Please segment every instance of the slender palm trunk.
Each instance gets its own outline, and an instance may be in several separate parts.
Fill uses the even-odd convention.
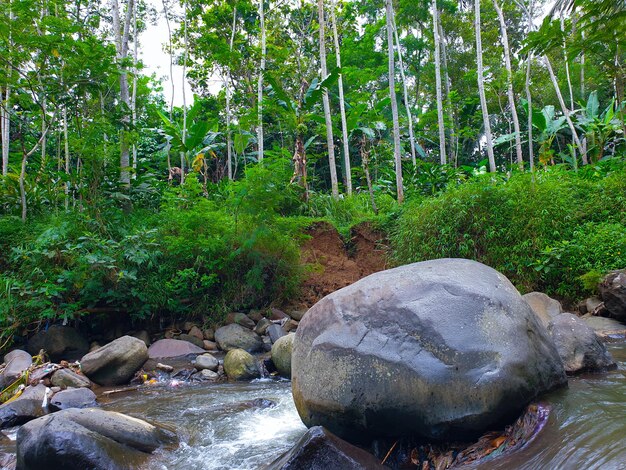
[[[341,121],[342,125],[342,135],[344,154],[345,178],[347,194],[352,196],[352,184],[351,167],[347,124],[343,82],[343,74],[340,72],[338,79],[339,96]],[[337,29],[335,7],[336,9],[335,0],[332,0],[331,7],[331,18],[334,41],[337,67],[341,71],[341,55]]]
[[[137,107],[136,103],[137,99],[138,71],[138,40],[137,17],[137,2],[135,2],[133,10],[133,32],[134,36],[133,41],[133,76],[131,102],[132,122],[133,127],[136,127],[137,121]],[[135,143],[132,144],[132,178],[136,180],[137,174],[137,147]]]
[[[438,18],[439,12],[436,0],[433,0],[433,29],[435,48],[434,52],[435,56],[436,94],[439,135],[440,145],[440,162],[442,165],[447,163],[445,131],[442,91],[441,69],[440,60],[440,42],[438,26]]]
[[[511,110],[513,124],[513,128],[515,136],[515,144],[517,163],[521,170],[523,170],[523,157],[521,139],[521,134],[519,120],[515,103],[515,99],[513,89],[513,79],[510,55],[510,51],[507,31],[505,19],[501,8],[498,4],[497,0],[493,0],[493,4],[499,18],[503,47],[504,51],[505,65],[507,72],[507,90],[509,106]]]
[[[407,82],[405,74],[400,42],[395,20],[395,12],[393,18],[393,25],[395,38],[395,42],[397,47],[399,65],[403,87],[403,93],[404,103],[408,118],[409,136],[411,151],[412,162],[415,167],[416,163],[416,147],[413,126],[413,119],[409,99]]]
[[[562,46],[563,56],[565,64],[566,76],[570,98],[570,109],[571,111],[575,110],[573,89],[570,72],[569,62],[566,49],[566,42],[564,36]],[[564,35],[565,27],[563,14],[561,12],[560,17],[560,25],[561,31]]]
[[[258,79],[257,89],[258,125],[257,130],[258,152],[258,161],[261,162],[264,157],[264,140],[263,117],[263,86],[264,74],[266,66],[266,34],[264,8],[264,0],[259,0],[260,31],[261,37],[261,58]]]
[[[329,96],[327,90],[323,90],[323,100],[327,139],[329,162],[331,181],[332,195],[336,200],[339,196],[337,174],[334,149],[334,141]],[[318,0],[319,35],[321,74],[323,81],[327,76],[326,50],[325,43],[325,16],[323,0]]]
[[[535,172],[534,171],[534,161],[533,138],[533,131],[532,108],[532,95],[530,87],[531,81],[531,68],[532,56],[529,51],[527,58],[526,71],[526,76],[525,87],[528,110],[527,122],[528,130],[528,146],[530,169],[531,173]]]
[[[475,22],[474,20],[476,39],[477,69],[479,94],[480,98],[485,134],[487,150],[490,172],[495,172],[496,168],[491,129],[487,104],[484,86],[484,77],[482,55],[481,23],[480,10],[480,0],[474,0],[475,10]]]
[[[183,119],[182,138],[183,144],[185,144],[187,135],[187,113],[186,90],[186,79],[188,55],[188,18],[187,4],[185,1],[184,6],[184,56],[183,61],[182,84],[183,108]],[[184,184],[185,179],[186,159],[187,157],[186,152],[181,152],[180,156],[181,160],[181,184]]]
[[[229,81],[225,84],[226,96],[226,110],[227,140],[227,171],[229,180],[233,181],[232,151],[231,110],[231,93],[230,84],[231,72],[229,67]],[[232,53],[234,45],[234,41],[236,28],[237,8],[234,6],[233,13],[233,19],[229,47],[229,51]]]
[[[65,162],[64,167],[66,175],[66,181],[64,189],[65,191],[65,208],[66,212],[69,209],[70,183],[69,179],[70,175],[70,159],[69,148],[68,129],[67,112],[67,108],[65,105],[63,108],[63,128],[64,146],[64,150]]]
[[[2,175],[6,176],[8,172],[9,158],[10,130],[9,101],[10,100],[11,88],[7,86],[4,101],[2,99],[2,89],[0,86],[0,126],[1,130],[0,135],[2,142]]]
[[[441,62],[443,66],[443,83],[445,87],[446,101],[449,117],[449,128],[447,129],[448,139],[448,151],[453,158],[455,168],[458,163],[458,136],[455,131],[458,127],[458,120],[452,104],[451,93],[451,83],[448,71],[447,48],[445,36],[444,37],[441,21],[441,15],[437,14],[437,20],[438,28],[441,52]]]
[[[402,205],[404,198],[400,138],[399,121],[396,94],[395,85],[395,63],[394,48],[393,25],[393,11],[392,0],[386,0],[386,20],[387,32],[388,54],[388,62],[389,88],[392,112],[393,128],[394,155],[398,203]]]

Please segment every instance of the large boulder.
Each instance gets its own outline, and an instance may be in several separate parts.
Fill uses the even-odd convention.
[[[529,306],[505,276],[480,263],[461,259],[440,259],[400,267],[371,275],[322,299],[304,316],[296,334],[292,358],[292,390],[298,412],[306,426],[321,425],[343,438],[352,441],[381,436],[418,436],[459,439],[476,436],[496,425],[513,421],[528,403],[542,393],[568,383],[563,366],[552,340]]]
[[[62,368],[53,373],[50,380],[52,385],[63,388],[73,387],[75,388],[86,387],[90,387],[91,383],[89,379],[83,375],[78,374],[71,370],[66,368]]]
[[[299,470],[303,469],[312,470],[382,470],[386,468],[374,456],[363,450],[344,441],[323,428],[318,426],[312,428],[297,442],[293,448],[270,464],[264,470]]]
[[[148,354],[150,359],[163,358],[168,358],[184,356],[192,354],[203,354],[205,350],[189,342],[175,339],[161,339],[152,344],[148,350]]]
[[[251,353],[254,352],[258,352],[263,350],[263,342],[260,336],[249,329],[238,324],[233,323],[219,328],[215,333],[215,339],[221,349],[225,351],[228,351],[236,349],[242,349]]]
[[[41,349],[45,350],[47,354],[53,362],[59,362],[63,360],[73,361],[79,359],[89,351],[89,344],[85,338],[76,330],[70,327],[58,325],[54,325],[45,330],[41,330],[28,341],[27,348],[28,352],[34,355],[38,354]]]
[[[295,336],[294,332],[280,338],[272,345],[271,352],[271,359],[279,374],[290,379],[291,375],[291,364],[293,345]]]
[[[608,274],[599,285],[599,292],[606,308],[613,317],[621,321],[626,321],[626,270],[621,270],[617,271],[614,271]]]
[[[616,365],[606,347],[596,335],[594,330],[585,322],[571,313],[563,313],[552,320],[548,327],[550,333],[563,362],[566,372],[570,374],[585,371],[605,370]]]
[[[97,406],[96,395],[89,388],[72,388],[60,391],[53,395],[50,401],[50,408],[57,411],[72,408],[92,408]]]
[[[47,468],[56,468],[70,470],[82,470],[87,469],[102,470],[139,468],[149,453],[162,446],[172,446],[178,442],[174,433],[152,425],[144,421],[118,413],[96,409],[68,409],[30,422],[19,429],[17,435],[17,470],[37,470]]]
[[[35,386],[28,386],[18,398],[10,402],[0,405],[0,429],[2,429],[22,424],[34,419],[42,416],[48,413],[48,410],[43,406],[45,397],[49,390],[42,384]]]
[[[140,367],[145,363],[148,358],[148,350],[144,342],[140,339],[129,336],[123,336],[92,352],[84,356],[81,360],[81,368],[84,374],[97,384],[106,386],[126,384]]]
[[[21,350],[14,350],[5,355],[4,359],[5,367],[0,374],[0,391],[16,380],[26,370],[32,365],[32,358],[29,353]]]
[[[227,353],[224,359],[224,371],[230,380],[248,380],[260,377],[260,372],[256,360],[251,354],[241,349],[234,349]]]
[[[524,300],[529,304],[533,311],[537,316],[545,327],[547,327],[551,321],[563,312],[560,302],[550,297],[544,293],[538,292],[533,292],[523,295]]]

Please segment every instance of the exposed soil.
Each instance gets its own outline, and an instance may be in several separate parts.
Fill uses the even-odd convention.
[[[302,262],[310,267],[311,273],[302,285],[300,294],[289,307],[293,309],[308,309],[323,297],[339,289],[349,285],[370,274],[387,269],[387,246],[384,234],[373,229],[370,223],[364,223],[357,225],[351,229],[350,240],[344,241],[338,232],[331,224],[324,222],[317,222],[307,229],[306,234],[311,237],[303,244],[301,258]]]

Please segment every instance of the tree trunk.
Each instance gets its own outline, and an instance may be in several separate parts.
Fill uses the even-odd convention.
[[[525,88],[528,110],[527,122],[528,130],[528,146],[529,156],[530,170],[532,174],[534,171],[534,161],[533,138],[532,101],[532,96],[530,87],[531,81],[531,68],[532,56],[529,51],[527,59],[526,76]]]
[[[456,130],[458,127],[458,120],[452,104],[451,95],[451,85],[448,70],[447,49],[446,42],[441,23],[441,17],[439,13],[437,16],[437,22],[441,52],[441,61],[443,65],[443,83],[445,87],[446,99],[446,103],[448,110],[450,122],[450,127],[448,129],[449,152],[454,156],[454,166],[457,167],[458,161],[458,137],[456,134]]]
[[[395,38],[395,42],[398,50],[399,65],[403,87],[403,94],[405,107],[408,119],[409,134],[412,162],[415,167],[416,163],[416,147],[413,126],[413,121],[411,109],[409,102],[408,88],[405,73],[399,37],[395,21],[395,13],[393,16],[393,26]]]
[[[229,180],[233,181],[232,152],[231,112],[231,91],[230,86],[231,72],[229,67],[229,79],[226,84],[225,88],[226,94],[226,105],[227,145],[227,171]],[[231,55],[233,50],[236,27],[237,9],[235,6],[233,12],[233,20],[229,48]]]
[[[335,199],[339,198],[338,184],[334,148],[334,143],[332,123],[329,96],[327,90],[323,90],[323,100],[327,139],[330,172],[331,180],[332,194]],[[328,76],[326,59],[325,36],[325,17],[323,0],[318,0],[319,35],[321,74],[321,79],[323,80]]]
[[[361,142],[361,156],[363,168],[365,175],[368,188],[368,192],[370,197],[370,203],[371,203],[373,212],[377,215],[378,213],[378,209],[375,200],[373,188],[372,181],[369,169],[369,156],[370,152],[368,147],[368,143],[367,136],[363,135]]]
[[[484,82],[482,54],[481,26],[480,9],[480,0],[474,0],[475,12],[475,24],[476,44],[477,66],[478,85],[486,139],[487,143],[487,150],[490,172],[495,172],[496,168],[491,129],[487,104],[484,87]]]
[[[394,156],[396,176],[397,194],[398,203],[402,205],[404,198],[400,138],[398,111],[395,87],[395,64],[394,49],[393,26],[393,9],[392,0],[386,0],[386,17],[387,31],[389,79],[389,88],[392,112],[393,128]]]
[[[433,28],[435,48],[434,52],[435,56],[436,94],[438,120],[440,147],[440,162],[442,165],[447,163],[445,131],[443,108],[441,71],[440,60],[440,42],[438,26],[438,14],[439,16],[437,1],[433,0]]]
[[[133,32],[134,36],[133,41],[133,76],[131,102],[132,122],[133,127],[135,128],[137,123],[137,105],[136,107],[138,78],[137,79],[138,69],[138,41],[137,18],[137,3],[135,2],[133,9]],[[137,147],[135,143],[132,144],[132,178],[136,180],[137,174]]]
[[[259,9],[261,36],[261,60],[260,64],[257,89],[258,123],[257,133],[258,149],[258,161],[262,162],[264,155],[264,141],[263,118],[263,82],[266,63],[266,38],[265,21],[263,0],[259,0]]]
[[[569,62],[566,50],[566,42],[564,36],[562,46],[563,56],[565,64],[566,76],[569,91],[570,99],[570,111],[573,111],[575,108],[573,90],[570,72]],[[565,26],[564,25],[564,17],[561,11],[560,18],[560,25],[561,31],[564,35]]]
[[[10,113],[9,111],[10,107],[11,87],[7,86],[3,103],[2,101],[0,88],[0,125],[2,129],[1,135],[2,141],[2,172],[3,176],[6,176],[8,172],[10,143]]]
[[[349,143],[345,105],[343,81],[343,74],[340,72],[338,79],[341,121],[342,125],[342,135],[344,154],[345,177],[347,194],[352,196],[352,185],[351,166],[349,148]],[[331,7],[331,18],[333,33],[337,68],[341,71],[341,58],[339,42],[337,29],[335,7],[335,0],[332,0]]]
[[[515,103],[515,99],[513,89],[513,79],[510,55],[510,51],[505,19],[502,10],[498,4],[497,0],[493,0],[493,4],[499,18],[504,52],[505,64],[507,72],[507,90],[509,105],[511,112],[513,124],[513,128],[515,135],[515,143],[517,163],[521,171],[523,169],[523,157],[521,141],[521,134],[519,120]]]
[[[185,144],[187,135],[187,114],[186,91],[186,76],[188,56],[188,18],[187,3],[184,1],[184,55],[183,62],[182,85],[183,107],[183,117],[182,140],[183,144]],[[180,154],[181,162],[181,185],[184,184],[187,152],[185,151]]]
[[[69,144],[68,133],[67,112],[67,108],[64,104],[63,111],[63,125],[64,147],[65,162],[64,166],[67,180],[65,184],[65,210],[67,211],[69,208],[70,184],[69,180],[70,170],[70,165]]]

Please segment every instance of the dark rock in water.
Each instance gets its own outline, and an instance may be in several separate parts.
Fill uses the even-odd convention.
[[[474,437],[497,425],[514,420],[531,400],[542,393],[567,384],[563,365],[549,334],[515,288],[502,274],[480,263],[459,259],[442,259],[414,264],[373,274],[324,298],[307,312],[296,333],[292,359],[292,387],[295,405],[306,426],[322,425],[343,438],[355,441],[386,436],[420,436],[436,439],[462,439]]]
[[[50,408],[55,411],[73,408],[92,408],[97,406],[96,395],[89,388],[70,388],[54,394],[50,401]]]
[[[53,362],[59,362],[63,360],[73,361],[79,359],[89,351],[89,344],[85,338],[73,328],[58,325],[54,325],[45,330],[41,330],[28,341],[27,350],[33,355],[38,354],[41,349],[45,350],[47,354]]]
[[[222,350],[229,351],[236,349],[242,349],[248,352],[260,352],[263,348],[263,343],[259,335],[258,335],[249,329],[237,324],[230,324],[218,329],[215,333],[215,339]]]
[[[161,339],[152,344],[148,350],[149,358],[168,358],[181,356],[185,356],[191,354],[204,354],[204,349],[186,341],[174,339]]]
[[[72,387],[76,388],[83,387],[90,387],[91,383],[89,379],[83,375],[78,374],[71,370],[66,368],[62,368],[53,373],[51,377],[51,382],[53,386],[57,386],[63,388]]]
[[[613,317],[621,321],[626,321],[626,269],[612,272],[606,276],[599,286],[599,292],[606,308]]]
[[[42,416],[48,413],[48,410],[42,406],[46,392],[46,387],[42,384],[26,387],[23,393],[18,398],[11,402],[0,405],[0,429],[6,428],[22,424],[34,419]]]
[[[127,384],[139,368],[145,363],[148,358],[148,350],[144,342],[140,339],[129,336],[123,336],[102,347],[97,350],[87,354],[81,360],[81,369],[85,375],[98,384],[107,386]]]
[[[58,469],[71,470],[81,470],[88,469],[101,470],[138,468],[145,460],[147,455],[162,446],[177,445],[176,435],[170,431],[156,427],[144,421],[126,416],[122,414],[96,409],[68,409],[30,422],[20,428],[17,434],[17,469],[24,470]]]
[[[605,370],[617,366],[606,347],[596,335],[593,329],[582,320],[570,313],[563,313],[552,320],[548,327],[550,333],[563,362],[566,372],[570,374],[585,371]]]
[[[272,324],[267,328],[266,332],[267,334],[270,338],[272,344],[273,344],[280,338],[286,335],[287,334],[280,325],[276,324]]]
[[[367,452],[344,441],[320,426],[315,426],[310,429],[296,444],[292,449],[265,468],[265,470],[373,470],[388,468],[379,463],[378,459]]]
[[[224,359],[224,371],[230,380],[248,380],[260,377],[260,373],[255,358],[247,352],[241,349],[235,349],[228,352]]]
[[[13,383],[16,379],[22,375],[22,373],[32,365],[32,357],[28,352],[20,350],[14,350],[5,355],[4,360],[6,366],[0,374],[0,390],[1,390]]]
[[[182,334],[178,336],[179,340],[188,342],[194,345],[199,348],[203,349],[204,348],[204,344],[202,339],[200,339],[195,336],[187,334]]]

